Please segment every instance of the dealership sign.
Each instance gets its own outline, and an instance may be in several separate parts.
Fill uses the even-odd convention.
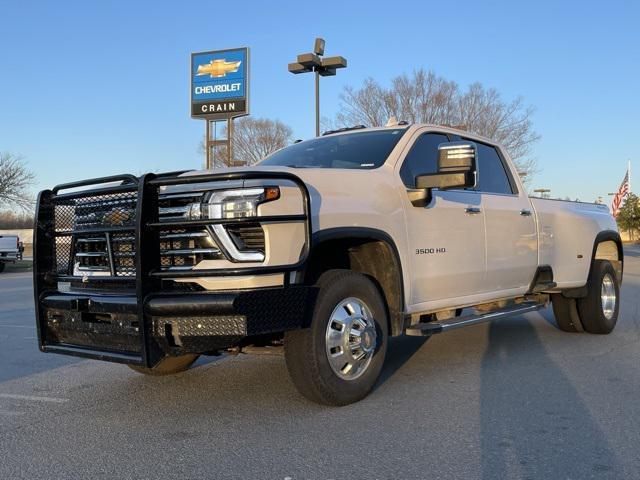
[[[248,48],[232,49],[193,53],[191,57],[191,116],[198,118],[223,119],[248,114],[249,61],[249,53]]]

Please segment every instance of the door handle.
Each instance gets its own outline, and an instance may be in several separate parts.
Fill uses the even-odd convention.
[[[481,213],[481,209],[477,207],[468,207],[465,209],[465,213],[472,215],[478,214]]]
[[[520,215],[523,216],[530,216],[532,215],[532,211],[527,209],[523,209],[520,211]]]

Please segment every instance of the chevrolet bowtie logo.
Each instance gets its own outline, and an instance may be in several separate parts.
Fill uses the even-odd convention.
[[[227,73],[233,73],[237,72],[241,64],[241,61],[228,62],[223,59],[217,59],[211,61],[207,64],[198,65],[196,76],[210,75],[211,78],[217,78],[226,76]]]
[[[133,218],[133,211],[125,209],[116,207],[105,213],[102,218],[102,221],[105,226],[123,226]]]

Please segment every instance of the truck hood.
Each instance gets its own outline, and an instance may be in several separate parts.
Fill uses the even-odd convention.
[[[309,168],[296,168],[281,166],[265,166],[256,165],[252,166],[232,167],[226,167],[207,170],[206,169],[186,172],[180,176],[187,176],[209,174],[217,174],[237,172],[246,172],[250,171],[254,172],[258,171],[273,172],[288,172],[293,173],[302,178],[304,176],[298,173],[304,170],[314,171],[325,170],[335,170],[333,169]]]
[[[283,172],[290,173],[300,178],[307,186],[310,196],[314,225],[319,225],[317,216],[320,210],[331,211],[346,215],[357,211],[359,215],[368,212],[374,212],[378,215],[394,215],[399,213],[399,191],[400,181],[393,181],[393,171],[391,166],[384,165],[379,168],[363,170],[357,169],[309,168],[299,168],[272,166],[233,167],[221,169],[196,171],[185,173],[184,175],[195,175],[211,173],[251,172]],[[221,188],[238,188],[246,185],[242,179],[233,181],[225,181]],[[352,214],[345,222],[352,224],[355,220]]]
[[[319,182],[324,183],[324,180],[329,179],[336,185],[344,185],[348,188],[350,181],[356,181],[360,182],[365,181],[365,178],[376,177],[382,174],[384,167],[373,169],[347,169],[325,168],[297,168],[281,166],[266,166],[254,165],[256,166],[215,168],[215,170],[202,170],[185,172],[182,176],[201,175],[214,173],[219,174],[237,172],[287,172],[295,175],[309,185],[313,185]],[[336,182],[337,179],[341,180]]]

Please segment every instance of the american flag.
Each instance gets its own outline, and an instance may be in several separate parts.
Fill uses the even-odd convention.
[[[616,194],[613,199],[611,207],[612,214],[616,219],[619,214],[624,200],[629,192],[629,170],[627,170],[626,174]]]

